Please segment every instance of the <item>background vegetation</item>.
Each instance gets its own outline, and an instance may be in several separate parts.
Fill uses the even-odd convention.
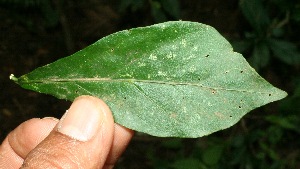
[[[0,54],[1,60],[0,87],[1,91],[0,100],[0,140],[3,140],[7,133],[18,125],[29,118],[51,116],[60,117],[70,104],[69,102],[22,89],[9,80],[8,76],[12,73],[18,76],[27,73],[37,67],[44,65],[81,49],[101,38],[116,31],[134,27],[149,25],[169,20],[176,20],[180,19],[201,22],[213,26],[233,44],[235,50],[242,53],[256,70],[265,78],[274,85],[288,92],[289,96],[283,100],[255,110],[247,115],[237,124],[230,128],[205,137],[194,139],[158,138],[139,133],[135,135],[129,147],[115,168],[146,168],[169,169],[230,169],[234,168],[245,169],[300,169],[300,70],[300,56],[299,52],[300,40],[300,2],[295,0],[212,0],[208,1],[202,0],[91,0],[84,1],[74,0],[65,1],[61,0],[0,0]]]

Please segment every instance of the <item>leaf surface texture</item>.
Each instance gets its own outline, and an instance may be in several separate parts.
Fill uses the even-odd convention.
[[[155,136],[168,137],[200,137],[229,127],[236,123],[248,112],[267,103],[284,98],[287,94],[283,91],[274,87],[255,72],[241,54],[234,52],[230,43],[213,28],[207,25],[193,22],[179,21],[173,21],[140,28],[136,28],[115,33],[103,38],[84,49],[70,56],[39,68],[19,78],[11,77],[24,88],[53,95],[61,99],[71,100],[81,95],[91,95],[101,98],[108,104],[112,111],[116,122],[126,127]]]

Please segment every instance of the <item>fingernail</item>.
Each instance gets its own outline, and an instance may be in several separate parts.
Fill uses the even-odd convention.
[[[66,111],[66,112],[60,120],[58,124],[57,131],[74,139],[81,141],[87,141],[93,137],[96,133],[101,125],[102,121],[101,117],[103,113],[102,113],[100,108],[97,107],[96,103],[92,101],[89,99],[84,99],[84,97],[80,97],[74,101],[69,110]]]

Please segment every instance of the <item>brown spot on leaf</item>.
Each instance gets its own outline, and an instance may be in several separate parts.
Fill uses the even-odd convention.
[[[177,114],[173,112],[172,112],[170,116],[171,118],[176,119],[177,118]]]
[[[219,118],[224,118],[224,114],[223,114],[219,112],[215,112],[214,114]]]

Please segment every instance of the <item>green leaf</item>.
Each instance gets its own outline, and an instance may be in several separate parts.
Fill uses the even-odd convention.
[[[161,144],[164,148],[173,149],[179,149],[183,146],[182,139],[178,138],[171,138],[173,139],[163,140],[161,143]]]
[[[299,132],[300,132],[299,126],[298,125],[300,120],[299,116],[295,115],[291,115],[282,117],[273,115],[270,115],[265,118],[265,119],[270,122],[276,124],[281,127],[285,129],[288,129],[293,130]]]
[[[260,34],[264,34],[265,29],[266,30],[270,23],[270,19],[266,10],[263,4],[262,0],[240,0],[240,4],[239,4],[243,14],[249,23],[252,27],[252,28],[256,30],[256,32]]]
[[[266,42],[262,41],[258,43],[254,45],[254,47],[252,56],[249,59],[249,61],[254,68],[258,71],[259,69],[264,67],[269,63],[270,55],[270,51],[268,46]]]
[[[291,65],[295,65],[300,64],[300,54],[297,47],[294,43],[289,42],[276,39],[270,39],[268,42],[271,49],[276,57],[287,64]]]
[[[157,24],[152,26],[122,31],[108,36],[100,40],[86,48],[72,55],[37,69],[17,79],[12,74],[11,78],[24,88],[53,95],[61,99],[72,100],[81,95],[91,95],[101,98],[108,104],[112,111],[116,122],[129,128],[152,135],[164,137],[200,137],[229,127],[236,123],[248,112],[255,108],[283,98],[288,94],[272,86],[255,72],[241,55],[233,51],[231,45],[214,28],[200,23],[180,21]]]
[[[203,162],[208,165],[211,166],[216,165],[220,159],[223,152],[224,147],[225,146],[221,145],[216,144],[216,145],[211,146],[204,151],[202,157]]]

